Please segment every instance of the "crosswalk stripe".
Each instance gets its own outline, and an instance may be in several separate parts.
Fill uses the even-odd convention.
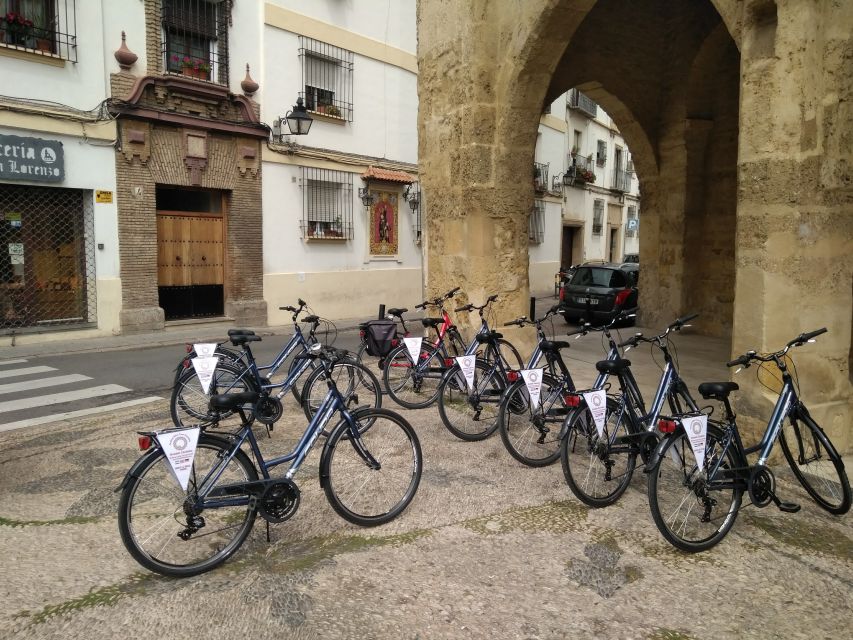
[[[0,378],[7,378],[40,373],[44,373],[57,370],[55,368],[46,366],[36,366],[34,367],[29,367],[11,370],[0,371]]]
[[[3,366],[13,364],[25,363],[29,360],[23,359],[10,359],[12,360],[0,361],[0,366]]]
[[[0,402],[0,413],[20,410],[57,404],[107,395],[131,391],[130,389],[116,384],[104,385],[73,391],[45,395],[29,398]]]
[[[50,387],[93,379],[89,377],[81,374],[67,374],[69,375],[58,376],[27,381],[4,384],[0,385],[0,395],[10,393]]]
[[[9,431],[64,420],[104,413],[134,406],[163,400],[162,397],[151,396],[85,409],[60,413],[34,418],[27,419],[5,424],[0,424],[0,432]]]

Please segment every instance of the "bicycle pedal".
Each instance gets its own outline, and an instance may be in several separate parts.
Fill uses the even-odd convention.
[[[780,502],[776,505],[779,510],[788,513],[796,513],[800,511],[801,507],[800,505],[795,503],[789,502]]]

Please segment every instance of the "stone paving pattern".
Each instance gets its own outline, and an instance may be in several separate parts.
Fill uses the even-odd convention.
[[[476,444],[457,440],[442,425],[436,409],[401,411],[417,428],[424,451],[424,473],[416,499],[399,519],[382,527],[364,530],[340,519],[327,504],[317,481],[318,447],[296,475],[303,501],[293,520],[270,528],[270,544],[261,518],[243,548],[223,567],[198,577],[176,581],[148,573],[134,562],[122,546],[116,525],[117,485],[137,455],[135,431],[169,425],[165,405],[0,434],[0,552],[2,559],[0,638],[235,638],[251,632],[255,637],[322,638],[638,638],[659,640],[729,638],[847,638],[853,619],[849,595],[853,580],[853,537],[849,516],[837,519],[819,510],[781,468],[777,471],[782,499],[801,502],[803,510],[795,515],[751,508],[743,511],[728,538],[711,552],[684,556],[664,542],[651,520],[645,494],[645,477],[639,472],[621,501],[608,509],[590,511],[571,496],[559,466],[530,470],[510,459],[497,436]],[[262,446],[266,454],[287,449],[299,434],[305,421],[289,395],[285,416]],[[709,369],[698,345],[714,345],[703,338],[681,364],[693,387]],[[587,342],[585,349],[575,349],[573,371],[591,372],[598,344]],[[652,361],[631,355],[645,391],[655,379]]]

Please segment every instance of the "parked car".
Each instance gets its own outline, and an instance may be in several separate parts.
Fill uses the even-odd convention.
[[[611,263],[593,264],[587,263],[577,267],[571,279],[563,284],[560,291],[560,307],[567,323],[585,321],[595,324],[612,318],[614,314],[623,310],[634,314],[638,308],[638,293],[639,265],[632,263],[615,264]]]
[[[639,263],[639,254],[625,254],[623,261],[625,263]]]

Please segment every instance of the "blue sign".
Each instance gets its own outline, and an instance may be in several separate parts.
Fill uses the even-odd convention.
[[[64,156],[62,143],[60,141],[10,135],[0,135],[0,180],[13,180],[43,182],[60,182],[64,180]]]

